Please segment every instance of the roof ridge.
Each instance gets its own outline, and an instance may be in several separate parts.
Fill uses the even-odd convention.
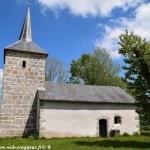
[[[20,40],[18,40],[18,41],[4,48],[5,49],[6,49],[20,42]]]
[[[111,87],[123,89],[118,86],[110,86],[96,85],[91,85],[81,84],[67,83],[62,83],[56,82],[58,83],[54,83],[47,81],[44,82],[49,83],[53,85],[71,85],[82,86],[86,86],[99,87]]]
[[[33,41],[30,41],[33,43],[44,52],[47,54],[47,53],[44,49],[40,47]]]

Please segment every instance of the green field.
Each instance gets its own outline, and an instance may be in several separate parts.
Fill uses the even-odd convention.
[[[143,133],[143,135],[129,136],[122,136],[106,138],[88,138],[90,137],[82,138],[60,138],[46,139],[42,139],[22,138],[8,138],[0,139],[0,149],[37,149],[41,150],[39,149],[45,150],[43,149],[60,150],[110,150],[114,149],[123,150],[143,150],[150,150],[150,132],[146,132],[148,133]]]

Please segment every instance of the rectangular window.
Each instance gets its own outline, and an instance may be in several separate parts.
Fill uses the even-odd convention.
[[[114,119],[114,123],[117,124],[121,124],[121,117],[119,116],[115,116]]]
[[[26,61],[23,61],[22,66],[24,69],[26,66]]]

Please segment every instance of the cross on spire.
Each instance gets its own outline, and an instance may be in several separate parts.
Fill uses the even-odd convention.
[[[30,0],[28,0],[28,6],[30,6]]]

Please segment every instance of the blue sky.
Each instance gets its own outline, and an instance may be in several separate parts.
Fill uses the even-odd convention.
[[[122,57],[118,53],[118,37],[126,28],[130,31],[134,31],[136,34],[140,35],[150,41],[150,0],[31,0],[31,13],[32,29],[33,41],[46,51],[53,57],[57,58],[69,67],[70,64],[73,59],[77,59],[84,53],[92,53],[96,47],[107,48],[111,55],[114,61],[122,65],[123,64]],[[0,2],[0,85],[2,78],[4,64],[3,63],[3,48],[17,41],[19,37],[27,9],[28,0],[4,0]]]

